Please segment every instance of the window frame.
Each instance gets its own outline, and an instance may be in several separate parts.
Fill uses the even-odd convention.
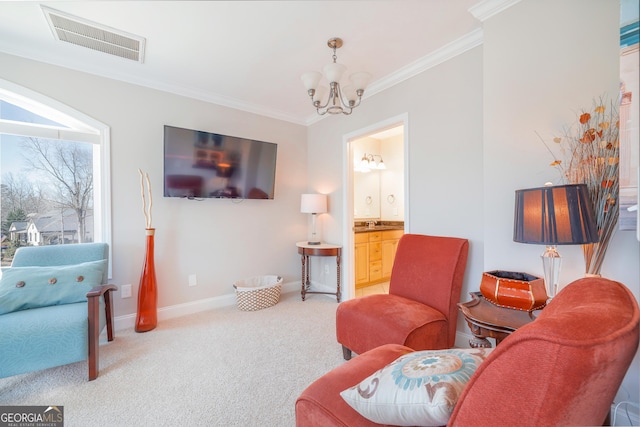
[[[0,119],[0,133],[58,140],[87,142],[93,144],[94,198],[93,202],[94,228],[94,241],[107,243],[109,248],[109,260],[112,258],[111,193],[110,160],[110,130],[109,126],[56,100],[12,82],[0,79],[0,99],[1,99],[68,127],[53,126],[11,121]],[[112,268],[109,262],[109,278],[112,278]]]

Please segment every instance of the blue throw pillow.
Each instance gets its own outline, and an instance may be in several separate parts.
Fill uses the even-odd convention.
[[[71,265],[55,266],[14,267],[3,270],[0,282],[0,315],[21,310],[63,304],[67,304],[87,301],[86,295],[93,287],[101,284],[103,272],[106,267],[106,260],[95,261]]]

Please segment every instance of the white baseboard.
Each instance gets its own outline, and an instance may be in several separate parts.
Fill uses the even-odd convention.
[[[157,314],[159,322],[170,319],[200,312],[213,309],[236,305],[236,295],[233,293],[211,298],[204,299],[182,304],[159,308]],[[135,328],[136,313],[114,317],[114,329],[117,331]],[[283,284],[281,293],[300,292],[300,282],[290,282]]]
[[[158,321],[166,320],[213,309],[236,305],[236,297],[234,293],[211,298],[160,308],[158,310]],[[114,318],[114,326],[116,331],[134,328],[135,323],[136,313],[120,316]],[[459,348],[469,348],[469,340],[473,338],[472,334],[458,331],[456,334],[455,346]],[[300,292],[300,282],[295,281],[282,284],[282,294],[293,292]],[[318,284],[312,283],[313,290],[325,292],[335,292],[335,287],[325,286]],[[494,346],[496,342],[491,342]]]

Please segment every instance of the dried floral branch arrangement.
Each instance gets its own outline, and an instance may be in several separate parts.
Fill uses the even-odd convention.
[[[597,229],[600,239],[598,243],[582,245],[586,268],[585,273],[599,275],[608,245],[615,229],[619,215],[619,116],[618,105],[613,102],[607,107],[605,101],[601,98],[594,101],[592,111],[581,111],[574,126],[564,128],[564,135],[553,139],[554,143],[558,144],[563,158],[559,160],[547,146],[554,158],[553,166],[559,169],[565,183],[583,183],[587,185],[594,208]]]
[[[141,192],[143,213],[145,218],[145,225],[148,230],[152,227],[152,194],[150,181],[148,173],[143,173],[141,169],[138,170],[140,177]],[[148,209],[146,205],[145,191],[145,181],[146,185],[149,202]]]

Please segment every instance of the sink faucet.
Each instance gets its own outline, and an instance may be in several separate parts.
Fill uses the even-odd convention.
[[[371,220],[373,221],[368,221],[367,224],[368,224],[368,228],[372,229],[375,228],[376,222],[375,220]]]

